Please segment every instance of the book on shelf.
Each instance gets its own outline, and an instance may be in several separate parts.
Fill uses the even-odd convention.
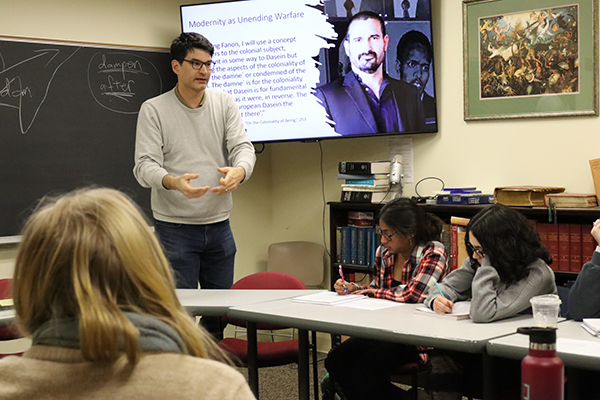
[[[338,180],[365,180],[369,179],[378,180],[383,179],[388,180],[389,178],[389,174],[385,173],[386,174],[352,174],[338,173]]]
[[[396,193],[393,191],[361,191],[349,190],[343,189],[341,195],[341,202],[373,203],[383,203],[393,198]]]
[[[438,194],[436,198],[436,204],[447,205],[469,205],[490,204],[494,203],[494,196],[487,194],[452,194],[442,195]]]
[[[598,204],[600,204],[600,158],[595,159],[589,160],[591,171],[592,176],[594,184],[595,192],[597,199]]]
[[[338,172],[344,174],[388,174],[390,171],[391,161],[341,161],[339,164]]]
[[[544,206],[544,196],[553,193],[561,193],[565,191],[565,188],[561,187],[552,187],[528,185],[516,186],[496,187],[494,190],[494,198],[495,202],[508,206]]]
[[[591,260],[596,247],[596,243],[594,238],[590,232],[590,228],[583,226],[582,229],[582,265]]]
[[[571,272],[580,272],[582,268],[582,228],[580,224],[568,224],[569,226],[570,255],[570,266],[569,268]]]
[[[465,227],[461,225],[451,224],[451,238],[450,261],[450,266],[452,271],[460,267],[464,261],[468,256],[465,243],[466,229]]]
[[[471,301],[460,301],[455,303],[451,313],[438,313],[423,305],[417,306],[415,309],[414,313],[418,315],[422,315],[453,319],[457,320],[461,320],[470,318],[470,311]]]
[[[544,196],[544,205],[547,207],[551,205],[555,205],[557,207],[563,207],[567,208],[572,207],[594,207],[598,206],[597,198],[595,194],[577,193],[568,193],[565,192],[561,193],[548,194]]]
[[[467,226],[471,219],[462,217],[451,216],[450,221],[450,223],[454,225]]]
[[[390,186],[388,182],[387,184],[383,185],[369,185],[347,184],[342,184],[341,187],[343,189],[353,191],[390,191]]]
[[[387,177],[383,179],[376,179],[372,178],[366,179],[346,179],[344,184],[341,186],[348,185],[358,185],[362,186],[375,187],[380,186],[389,187],[390,185],[388,177]]]
[[[570,229],[569,224],[558,224],[558,271],[570,271]]]
[[[372,227],[376,225],[374,212],[370,212],[348,211],[348,225],[353,226],[363,226]]]

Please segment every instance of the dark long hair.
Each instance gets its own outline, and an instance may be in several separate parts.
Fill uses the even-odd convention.
[[[533,226],[529,224],[523,214],[506,206],[499,204],[494,204],[483,209],[472,218],[467,226],[467,235],[465,235],[465,241],[472,268],[477,268],[479,264],[473,257],[473,252],[468,244],[470,231],[481,244],[484,254],[489,257],[492,265],[498,271],[501,281],[508,285],[524,279],[528,274],[527,266],[539,258],[548,264],[552,263],[550,253],[541,242],[539,235]]]
[[[439,241],[443,226],[442,220],[436,216],[430,213],[426,213],[412,200],[408,198],[396,198],[386,203],[380,211],[379,218],[390,228],[394,231],[408,237],[413,236],[415,244],[423,244],[430,241]]]

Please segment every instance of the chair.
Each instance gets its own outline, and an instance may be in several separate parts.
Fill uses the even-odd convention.
[[[320,244],[304,241],[286,241],[271,244],[268,249],[267,271],[274,271],[283,272],[296,277],[309,288],[324,288],[325,267],[324,258],[324,246]]]
[[[419,376],[424,375],[426,384],[422,385],[429,396],[431,396],[431,380],[432,364],[430,360],[424,360],[420,359],[417,361],[411,362],[401,365],[392,372],[390,379],[390,381],[404,384],[408,383],[406,377],[410,376],[410,384],[412,388],[412,393],[414,397],[414,400],[418,400]]]
[[[299,355],[298,338],[283,341],[257,342],[257,363],[259,368],[284,365],[298,362]],[[305,290],[306,286],[297,278],[285,273],[274,271],[267,271],[249,275],[237,281],[230,289],[292,289]],[[219,346],[237,359],[243,366],[247,366],[248,358],[248,347],[247,340],[234,337],[224,339],[219,342]],[[313,332],[313,342],[311,346],[313,354],[313,373],[316,378],[318,374],[316,359],[316,333]],[[289,329],[286,327],[262,323],[256,323],[257,330],[274,330]],[[242,327],[246,327],[246,322],[229,318],[223,316],[223,322]],[[318,379],[314,381],[315,398],[318,398]]]
[[[21,339],[22,337],[17,328],[15,324],[12,325],[0,326],[0,341],[8,341],[12,340]],[[12,279],[8,278],[3,278],[5,279],[0,279],[0,300],[8,299],[12,299]],[[18,352],[14,353],[4,353],[0,354],[0,358],[2,358],[11,355],[17,355],[19,356],[23,354],[23,352]]]

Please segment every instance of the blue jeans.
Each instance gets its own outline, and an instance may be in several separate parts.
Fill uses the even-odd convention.
[[[201,289],[228,289],[233,285],[234,265],[236,246],[230,226],[229,220],[213,224],[203,225],[176,224],[155,220],[155,230],[162,245],[166,256],[174,270],[177,288],[189,288],[196,289],[199,281]],[[202,317],[201,324],[218,340],[222,337],[222,329],[219,317]]]

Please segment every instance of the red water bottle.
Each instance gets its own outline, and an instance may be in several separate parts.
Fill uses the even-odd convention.
[[[528,334],[530,338],[529,355],[523,359],[521,367],[521,400],[564,400],[564,366],[562,361],[556,354],[556,328],[529,327],[527,328],[518,328],[517,333]]]

